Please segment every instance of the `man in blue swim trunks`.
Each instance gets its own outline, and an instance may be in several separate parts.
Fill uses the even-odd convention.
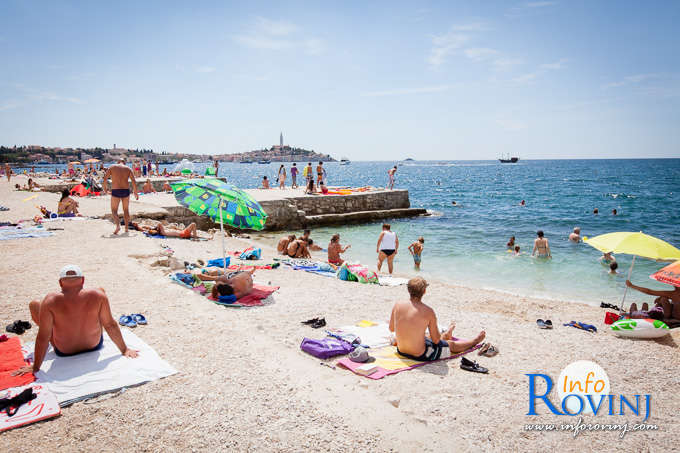
[[[34,363],[16,370],[13,375],[39,372],[50,342],[58,356],[70,356],[103,348],[103,331],[105,330],[124,356],[134,358],[138,356],[138,351],[129,349],[125,343],[118,325],[112,316],[108,299],[103,289],[83,289],[84,279],[81,269],[75,265],[67,265],[61,269],[59,283],[61,287],[61,293],[49,293],[42,302],[35,300],[28,303],[32,319],[39,329],[35,342]]]
[[[117,235],[120,229],[120,219],[118,215],[118,207],[122,200],[125,228],[125,232],[129,232],[129,224],[130,218],[129,211],[130,181],[132,184],[135,199],[139,201],[136,182],[134,175],[131,169],[125,165],[125,159],[119,159],[118,163],[111,166],[107,169],[103,179],[103,191],[108,193],[108,179],[111,178],[112,189],[111,190],[111,209],[113,221],[116,226],[113,234]]]
[[[401,355],[417,361],[432,361],[449,357],[453,354],[465,351],[479,343],[485,338],[485,332],[481,331],[474,339],[470,340],[455,339],[451,336],[456,323],[451,323],[447,331],[440,333],[438,328],[437,319],[433,309],[422,302],[428,284],[423,278],[417,277],[409,280],[407,287],[410,298],[408,302],[397,302],[392,309],[389,327],[390,331],[395,333],[396,339],[397,352]],[[429,330],[429,337],[425,334]]]

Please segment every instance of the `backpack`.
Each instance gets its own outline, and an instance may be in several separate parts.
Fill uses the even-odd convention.
[[[355,348],[349,343],[342,340],[330,337],[325,338],[320,340],[314,339],[304,338],[300,346],[300,349],[320,359],[326,359],[334,356],[347,354]]]

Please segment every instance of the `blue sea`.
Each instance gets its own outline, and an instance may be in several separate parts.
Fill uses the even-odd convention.
[[[590,237],[614,231],[642,231],[680,247],[680,159],[642,159],[638,160],[521,160],[515,164],[502,164],[497,161],[412,161],[399,163],[395,187],[409,189],[412,207],[424,207],[434,214],[429,217],[390,220],[392,228],[399,236],[400,250],[395,260],[396,273],[417,275],[406,247],[420,236],[426,238],[421,275],[466,286],[481,287],[530,296],[581,301],[594,304],[604,301],[614,303],[620,302],[632,256],[617,256],[621,275],[611,276],[598,260],[602,254],[584,243],[573,244],[566,239],[574,227],[579,225],[582,236]],[[341,233],[341,244],[352,244],[344,258],[374,265],[376,243],[382,223],[313,229],[312,237],[324,247],[333,233]],[[326,163],[329,185],[367,186],[386,186],[388,169],[396,162],[353,162],[345,167],[335,163]],[[220,175],[242,188],[258,187],[264,174],[274,181],[280,164],[243,164],[221,163]],[[665,264],[638,258],[632,276],[634,283],[662,289],[671,288],[647,278]],[[543,230],[550,243],[553,259],[547,261],[530,257],[534,241],[538,229]],[[506,251],[506,244],[510,236],[515,236],[523,254],[516,256]],[[640,299],[639,292],[627,300]],[[201,171],[206,164],[196,164]],[[526,206],[520,206],[521,199],[526,201]]]

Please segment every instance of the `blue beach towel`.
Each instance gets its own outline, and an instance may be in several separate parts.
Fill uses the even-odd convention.
[[[226,257],[226,266],[225,266],[225,262],[223,258],[212,259],[207,262],[207,267],[222,267],[228,267],[230,264],[230,257]]]
[[[35,238],[52,236],[54,233],[41,228],[33,227],[29,228],[7,227],[2,227],[0,230],[0,240],[8,240],[24,238]]]
[[[242,260],[260,260],[262,251],[260,247],[256,249],[251,248],[247,250],[240,254],[239,258]]]

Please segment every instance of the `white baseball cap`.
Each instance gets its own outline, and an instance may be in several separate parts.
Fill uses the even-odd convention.
[[[65,265],[60,271],[60,279],[65,278],[83,277],[82,271],[80,267],[76,265]]]

